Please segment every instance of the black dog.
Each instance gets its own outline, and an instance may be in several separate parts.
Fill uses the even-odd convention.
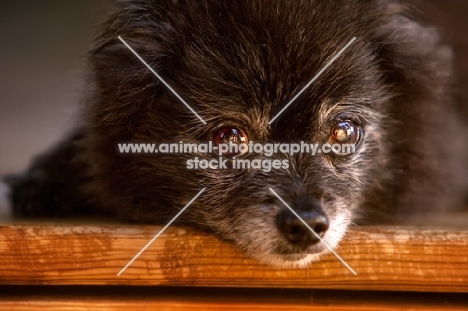
[[[81,127],[55,149],[37,159],[25,174],[6,178],[11,187],[15,214],[22,217],[61,216],[104,211],[135,222],[162,223],[170,219],[202,189],[207,189],[181,216],[181,222],[209,230],[235,244],[248,254],[270,264],[285,266],[303,266],[316,259],[326,250],[322,243],[292,215],[269,189],[273,189],[332,247],[336,247],[352,220],[398,222],[411,216],[461,204],[466,186],[466,153],[464,142],[468,133],[451,97],[451,50],[440,43],[438,33],[408,5],[398,0],[314,0],[302,1],[268,0],[129,0],[118,2],[116,10],[102,28],[102,32],[89,56],[90,73],[89,96]],[[254,141],[262,143],[299,142],[337,143],[353,142],[356,152],[343,154],[274,154],[272,159],[287,160],[288,166],[265,172],[260,169],[187,169],[186,162],[195,157],[218,158],[207,154],[120,154],[118,143],[159,143],[180,141],[193,143]],[[206,126],[170,92],[117,37],[122,37],[206,122]],[[355,36],[355,42],[270,125],[270,120]],[[232,157],[249,158],[255,155],[232,153]],[[266,155],[256,154],[255,158],[266,159]]]

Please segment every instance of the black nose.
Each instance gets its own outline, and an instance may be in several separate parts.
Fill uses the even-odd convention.
[[[329,227],[329,221],[325,214],[321,210],[307,211],[295,211],[309,226],[316,234],[312,233],[309,228],[308,228],[289,210],[284,210],[278,215],[277,222],[277,226],[279,230],[289,242],[304,249],[313,244],[317,243],[319,239],[317,235],[322,238]]]

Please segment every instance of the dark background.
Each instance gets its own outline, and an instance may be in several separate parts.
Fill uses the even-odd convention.
[[[103,20],[109,1],[81,0],[0,0],[0,175],[25,169],[32,155],[45,149],[61,137],[66,130],[74,125],[73,114],[80,99],[82,90],[84,57],[95,36],[97,27]]]

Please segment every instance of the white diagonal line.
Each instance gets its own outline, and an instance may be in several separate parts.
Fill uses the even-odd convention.
[[[151,68],[131,47],[127,44],[125,40],[118,36],[119,40],[140,60],[163,84],[184,104],[203,124],[207,124],[206,123],[190,106],[186,103],[184,99],[183,99],[176,93],[174,89],[172,89],[170,85],[165,82],[161,76],[156,73],[156,71]]]
[[[133,258],[116,276],[120,276],[137,258],[155,241],[172,223],[190,206],[206,188],[202,188],[197,194],[191,201],[187,203],[185,207],[180,210],[175,217],[170,220],[168,224],[159,231],[153,239],[146,244],[140,252],[136,254]]]
[[[291,208],[272,188],[268,188],[286,207],[304,224],[321,242],[326,246],[328,250],[334,254],[354,275],[358,275],[357,274],[354,269],[353,269],[326,243],[309,225]]]
[[[356,40],[356,37],[354,37],[328,62],[319,72],[318,72],[306,86],[299,91],[297,95],[290,100],[281,111],[268,122],[268,124],[270,124],[292,104],[309,86],[327,69],[344,51]]]

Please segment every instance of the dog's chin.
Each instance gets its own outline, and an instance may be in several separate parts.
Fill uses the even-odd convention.
[[[328,253],[329,251],[321,241],[317,244],[310,246],[306,249],[300,249],[289,244],[285,241],[281,241],[279,246],[274,251],[261,254],[262,253],[251,254],[251,256],[263,263],[271,266],[283,268],[306,268],[310,263],[318,261],[321,255]]]
[[[300,254],[296,253],[292,254],[269,254],[254,256],[261,262],[268,265],[281,268],[289,268],[293,269],[298,268],[306,268],[310,263],[318,261],[322,254],[327,252],[326,250],[320,253],[310,254],[306,253]]]

